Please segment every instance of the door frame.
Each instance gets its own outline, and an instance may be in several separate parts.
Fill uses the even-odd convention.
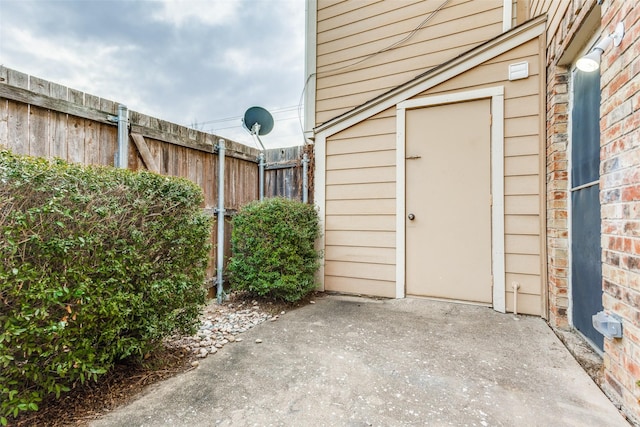
[[[416,98],[400,102],[396,106],[396,136],[397,140],[396,149],[396,298],[405,298],[406,270],[406,161],[406,110],[483,99],[491,99],[491,127],[490,134],[491,182],[492,202],[491,211],[492,233],[492,303],[493,309],[502,313],[506,312],[505,291],[504,210],[504,86],[497,86],[474,90]]]

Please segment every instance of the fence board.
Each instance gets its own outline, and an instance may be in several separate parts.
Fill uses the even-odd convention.
[[[8,122],[8,100],[0,99],[0,144],[4,143],[5,145],[8,140],[8,128],[7,130]],[[0,76],[0,79],[4,78]]]
[[[67,135],[67,114],[51,111],[49,112],[50,118],[48,135],[49,133],[49,150],[51,156],[66,159],[68,158]]]
[[[104,165],[113,166],[115,162],[115,155],[117,143],[117,128],[109,125],[99,124],[99,164]]]
[[[104,114],[100,109],[99,104],[91,108],[87,108],[68,101],[58,100],[45,95],[34,93],[27,89],[23,89],[5,84],[0,84],[0,97],[21,103],[27,104],[78,116],[91,120],[98,121],[104,123],[109,123],[108,114]]]
[[[8,113],[8,124],[7,147],[18,154],[29,154],[29,135],[28,122],[29,106],[26,104],[22,104],[11,101],[8,101],[9,112]]]
[[[100,123],[90,121],[82,119],[84,125],[85,147],[85,164],[100,164],[100,159],[99,155],[100,151]]]
[[[14,70],[10,69],[6,69],[7,75],[6,83],[16,88],[23,89],[28,89],[29,85],[29,77],[27,74]]]
[[[31,106],[29,114],[29,154],[34,156],[43,157],[49,157],[49,152],[48,128],[49,116],[48,111],[37,107]]]
[[[68,156],[68,144],[67,133],[70,128],[67,122],[68,116],[66,113],[54,111],[50,111],[50,116],[51,120],[49,133],[50,137],[50,152],[52,156],[66,159]],[[50,83],[49,88],[49,92],[50,96],[56,99],[65,100],[67,99],[67,87],[54,83]]]
[[[265,155],[266,166],[265,175],[265,197],[284,197],[297,200],[302,200],[303,192],[303,171],[302,158],[306,151],[308,155],[311,148],[299,147],[291,147],[266,150]],[[309,183],[312,183],[312,165],[310,164],[308,170]],[[310,186],[308,195],[312,195],[312,189]],[[312,160],[312,156],[308,157]]]
[[[69,116],[67,123],[67,158],[70,162],[79,163],[83,163],[85,159],[85,127],[83,119],[73,116]]]

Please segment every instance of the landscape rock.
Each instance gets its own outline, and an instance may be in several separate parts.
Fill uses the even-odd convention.
[[[243,301],[236,303],[227,303],[219,304],[213,299],[204,309],[198,329],[192,336],[183,336],[177,335],[165,340],[165,345],[170,348],[180,348],[200,358],[205,358],[209,355],[215,353],[226,344],[243,341],[238,335],[266,321],[276,321],[280,315],[273,316],[261,310],[257,301],[252,301],[250,306]],[[194,361],[191,366],[197,366],[198,361]],[[259,339],[255,343],[262,343]]]

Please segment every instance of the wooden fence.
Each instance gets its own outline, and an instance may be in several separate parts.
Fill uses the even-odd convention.
[[[57,157],[75,163],[113,166],[117,145],[117,113],[118,103],[0,66],[0,146],[4,146],[16,153],[49,158]],[[212,214],[217,204],[218,161],[217,144],[220,137],[168,122],[133,111],[129,111],[129,139],[128,168],[135,170],[148,169],[164,175],[185,177],[196,183],[203,189],[205,201],[203,208]],[[227,219],[243,205],[259,197],[258,149],[225,139],[225,208],[228,214]],[[278,196],[301,199],[302,191],[302,175],[301,158],[304,151],[309,152],[309,147],[294,147],[284,149],[266,150],[265,197]],[[216,251],[212,249],[207,275],[210,279],[215,277]],[[230,255],[230,225],[225,230],[225,258]],[[212,243],[217,242],[217,226],[212,228]]]

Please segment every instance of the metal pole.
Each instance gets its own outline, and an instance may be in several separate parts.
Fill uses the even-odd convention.
[[[264,185],[265,163],[265,156],[264,152],[261,152],[259,156],[259,199],[261,202],[264,198]]]
[[[115,166],[119,168],[128,168],[128,142],[129,138],[128,129],[128,111],[126,105],[119,104],[118,107],[118,150],[116,156]]]
[[[308,170],[309,158],[307,153],[305,153],[304,152],[302,161],[303,167],[303,203],[308,203]]]
[[[224,257],[224,238],[225,220],[224,195],[225,141],[224,139],[220,139],[218,145],[218,159],[219,163],[218,184],[218,188],[217,229],[217,277],[216,281],[217,285],[217,303],[221,304],[224,298],[223,281]]]

